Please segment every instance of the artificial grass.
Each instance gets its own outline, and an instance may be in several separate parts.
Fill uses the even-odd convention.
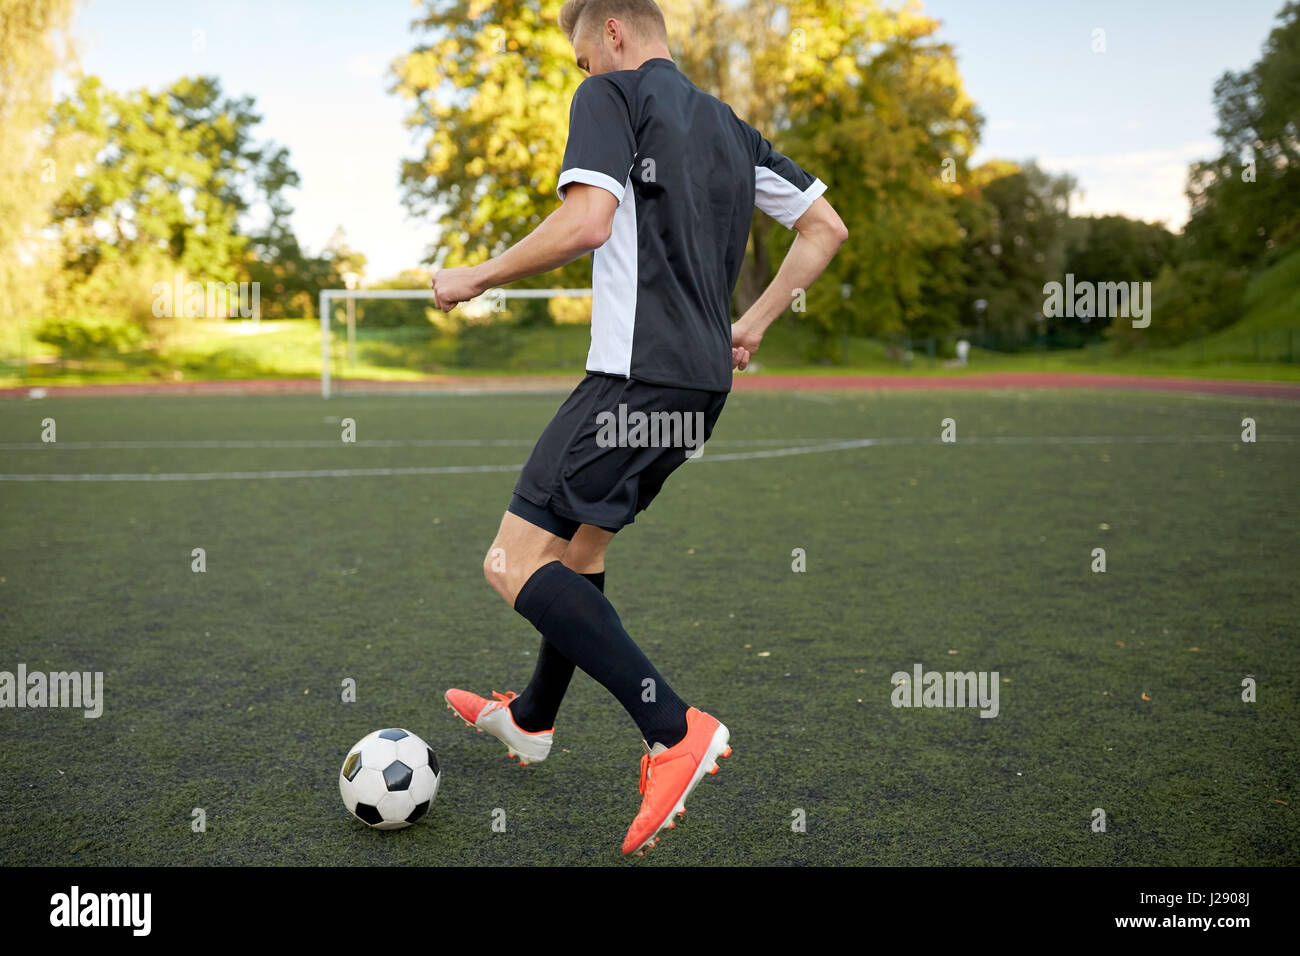
[[[1293,865],[1300,861],[1296,818],[1300,655],[1294,640],[1300,409],[1286,402],[1129,392],[733,394],[702,461],[686,464],[610,551],[607,591],[630,631],[681,695],[729,724],[735,755],[691,797],[684,821],[640,864]],[[0,864],[621,864],[618,846],[637,807],[638,733],[612,697],[580,673],[560,712],[552,758],[523,770],[441,708],[443,689],[522,690],[539,637],[483,583],[480,564],[514,484],[508,470],[463,474],[158,482],[0,483],[0,669],[104,671],[106,707],[98,720],[67,710],[3,710]],[[301,398],[63,398],[0,404],[0,473],[174,473],[520,464],[562,395]],[[380,726],[405,726],[437,750],[445,777],[430,815],[409,830],[378,834],[348,817],[336,790],[338,767],[353,742]],[[892,707],[892,673],[925,669],[999,671],[1000,713]],[[78,441],[328,441],[324,447],[75,447]],[[899,444],[732,461],[720,457],[867,436]],[[427,439],[517,441],[512,445],[368,445]],[[355,418],[361,445],[336,444],[341,417]],[[43,418],[56,419],[59,443],[39,446]],[[937,443],[943,418],[957,420],[957,444]],[[1257,419],[1260,442],[1240,442],[1242,417]],[[1107,549],[1107,573],[1089,571],[1094,547]],[[1258,680],[1258,702],[1241,702],[1241,681]],[[356,679],[357,703],[340,702],[340,683]],[[1089,830],[1095,807],[1107,811],[1107,833]],[[207,832],[191,831],[192,808],[206,809]],[[190,571],[194,547],[206,549],[207,572]],[[791,571],[793,548],[806,549],[806,573]],[[1048,442],[1070,436],[1115,439],[1085,444]]]

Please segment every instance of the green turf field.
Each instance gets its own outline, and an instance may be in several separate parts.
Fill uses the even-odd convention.
[[[701,461],[686,464],[611,550],[607,591],[628,628],[678,692],[729,724],[735,755],[696,789],[683,822],[640,864],[1093,865],[1300,864],[1300,653],[1296,638],[1300,406],[1278,401],[1143,393],[736,393]],[[0,402],[0,474],[208,475],[208,480],[0,482],[0,669],[104,671],[104,716],[91,720],[72,710],[0,709],[0,864],[619,864],[622,837],[638,806],[639,733],[611,696],[579,673],[561,711],[551,760],[522,770],[492,737],[472,733],[442,707],[443,689],[523,690],[538,638],[482,581],[481,564],[522,462],[562,396],[70,398]],[[393,834],[369,831],[344,811],[336,785],[339,764],[354,741],[382,726],[402,726],[431,742],[445,774],[432,812],[414,827]],[[999,672],[1000,713],[892,707],[892,673],[924,669]],[[358,444],[339,442],[342,417],[356,419]],[[941,419],[956,419],[957,444],[939,444]],[[41,446],[41,420],[56,419],[57,444]],[[1242,417],[1257,420],[1259,442],[1241,443]],[[358,702],[340,702],[343,679],[356,679]],[[1094,807],[1106,810],[1107,833],[1090,831]],[[1241,701],[1245,677],[1258,681],[1258,702]],[[1096,547],[1106,548],[1107,573],[1089,570]],[[206,573],[191,571],[192,548],[206,549]],[[194,807],[206,810],[207,832],[191,831]],[[806,573],[791,571],[794,548],[806,549]]]

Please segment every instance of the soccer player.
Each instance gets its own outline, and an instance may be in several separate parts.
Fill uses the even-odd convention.
[[[604,591],[606,549],[616,533],[634,520],[694,449],[679,442],[611,441],[602,426],[625,415],[704,424],[692,446],[708,439],[730,389],[733,369],[744,370],[774,318],[822,273],[848,232],[822,194],[826,186],[783,155],[724,103],[698,89],[679,71],[669,52],[664,17],[653,0],[568,0],[558,15],[586,78],[572,99],[569,135],[557,187],[563,204],[532,233],[499,256],[474,267],[440,270],[431,282],[437,308],[446,311],[501,284],[553,270],[587,253],[593,253],[592,339],[584,377],[544,430],[522,471],[483,567],[488,583],[543,635],[532,679],[521,694],[493,692],[493,701],[457,688],[446,691],[447,704],[468,724],[496,735],[522,764],[544,761],[552,746],[555,717],[576,665],[615,695],[644,737],[639,789],[644,797],[621,848],[640,856],[674,825],[696,783],[730,753],[729,731],[717,718],[685,703],[631,639]],[[737,322],[730,323],[730,299],[741,268],[755,206],[798,233],[771,285]]]

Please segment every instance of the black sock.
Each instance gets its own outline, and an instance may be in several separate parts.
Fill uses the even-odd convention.
[[[674,692],[625,631],[614,608],[597,587],[557,560],[538,569],[527,581],[516,598],[515,609],[531,622],[560,653],[611,692],[631,715],[649,746],[661,743],[671,748],[687,734],[686,705]],[[643,700],[646,679],[652,680],[653,701]]]
[[[532,677],[524,691],[512,700],[509,706],[516,724],[525,731],[533,732],[553,729],[560,704],[567,690],[574,671],[574,664],[543,637]],[[606,572],[581,574],[603,593]]]

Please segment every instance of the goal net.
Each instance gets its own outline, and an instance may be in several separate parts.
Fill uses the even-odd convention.
[[[327,289],[320,292],[321,397],[398,386],[453,374],[570,372],[582,368],[589,348],[591,289],[493,289],[445,314],[434,307],[432,289]]]

